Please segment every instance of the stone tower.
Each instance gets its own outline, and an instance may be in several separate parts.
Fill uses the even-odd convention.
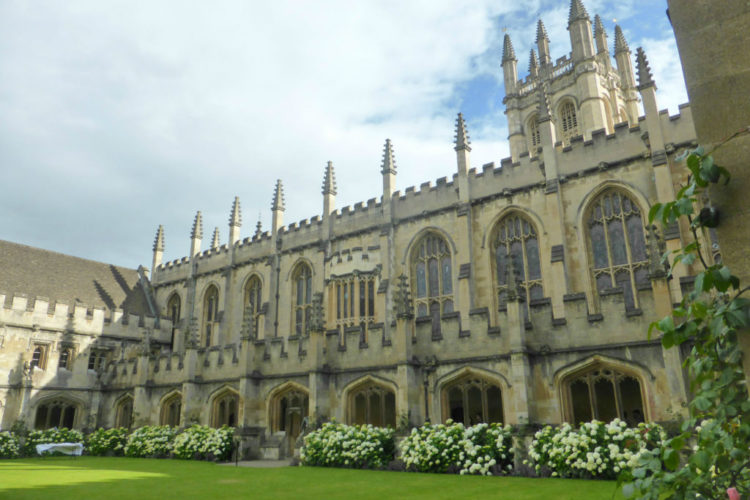
[[[516,57],[510,37],[506,33],[503,45],[502,63],[506,94],[504,101],[508,122],[510,150],[513,162],[523,155],[536,156],[538,148],[543,146],[538,112],[540,88],[545,86],[549,108],[549,114],[557,132],[556,141],[563,147],[580,138],[590,140],[593,131],[604,129],[608,134],[614,132],[615,123],[627,122],[632,126],[637,123],[637,92],[630,52],[621,29],[616,28],[615,45],[616,67],[612,63],[605,30],[600,18],[596,16],[594,26],[581,0],[571,0],[568,23],[572,54],[553,60],[546,28],[542,20],[538,20],[535,44],[538,52],[531,51],[528,76],[518,80]]]

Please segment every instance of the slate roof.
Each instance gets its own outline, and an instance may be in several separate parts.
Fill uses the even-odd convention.
[[[103,307],[109,310],[119,308],[136,315],[150,315],[147,302],[139,283],[137,270],[94,261],[6,241],[0,240],[0,292],[6,293],[6,305],[10,306],[14,294],[22,293],[28,296],[30,300],[36,297],[47,297],[51,303],[59,301],[70,305],[79,304],[88,307]]]

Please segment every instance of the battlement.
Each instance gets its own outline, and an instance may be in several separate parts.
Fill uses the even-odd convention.
[[[91,307],[78,303],[71,305],[61,301],[51,302],[45,297],[29,297],[24,294],[15,294],[11,298],[0,292],[0,323],[12,327],[33,330],[45,330],[55,332],[71,332],[93,336],[103,335],[141,341],[147,329],[151,329],[156,337],[168,336],[171,328],[171,322],[161,319],[158,326],[154,317],[129,314],[121,309],[107,310],[100,307]]]

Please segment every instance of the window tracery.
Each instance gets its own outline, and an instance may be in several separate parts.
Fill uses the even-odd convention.
[[[396,424],[395,393],[391,390],[376,384],[366,384],[357,388],[351,392],[349,397],[350,411],[350,422],[357,425],[368,424],[379,427],[383,427],[390,426],[395,428]]]
[[[257,276],[253,276],[248,281],[245,287],[244,301],[245,307],[249,307],[252,315],[253,327],[253,331],[257,337],[258,336],[260,327],[260,319],[262,303],[262,284],[260,278]]]
[[[518,284],[523,292],[526,305],[532,300],[543,298],[543,292],[538,238],[534,226],[525,218],[518,215],[510,215],[502,220],[497,226],[495,244],[496,292],[498,297],[499,306],[503,307],[507,301],[508,285],[508,257],[512,258]]]
[[[181,309],[181,300],[179,295],[175,292],[170,298],[168,302],[167,309],[167,315],[171,322],[172,323],[171,334],[170,348],[174,351],[177,326],[180,319]]]
[[[76,405],[64,399],[55,399],[39,405],[36,411],[34,428],[42,430],[54,427],[63,428],[73,428],[77,409]]]
[[[119,401],[116,408],[115,419],[115,427],[120,427],[129,429],[132,425],[133,403],[133,397],[127,396]]]
[[[444,407],[444,419],[451,419],[456,422],[461,422],[468,426],[480,423],[503,423],[503,415],[502,396],[500,387],[480,377],[474,376],[468,376],[448,385],[443,389]]]
[[[561,137],[563,144],[569,145],[572,137],[579,135],[576,109],[574,104],[568,100],[561,105],[559,115],[561,126]]]
[[[222,394],[214,398],[212,411],[211,426],[217,428],[224,426],[234,427],[237,426],[238,420],[239,397],[235,392],[227,390]]]
[[[570,399],[570,418],[575,425],[595,419],[607,422],[618,418],[633,426],[644,421],[644,408],[640,381],[635,377],[607,367],[598,367],[570,379],[566,385],[567,395]]]
[[[431,232],[423,238],[412,253],[413,294],[417,317],[431,316],[433,333],[440,333],[440,315],[453,312],[454,308],[451,254],[447,243],[444,238]]]
[[[173,427],[179,427],[181,415],[181,406],[182,398],[180,394],[174,394],[163,402],[160,413],[160,425],[167,425]]]
[[[203,314],[203,343],[205,347],[210,347],[215,340],[215,336],[218,330],[218,317],[219,295],[218,290],[215,285],[211,285],[206,292],[204,297]]]
[[[636,203],[626,195],[618,191],[610,190],[599,196],[592,205],[588,221],[593,276],[596,284],[596,290],[600,293],[612,288],[619,288],[623,290],[626,309],[634,309],[638,307],[637,296],[635,292],[637,284],[648,283],[648,261],[645,242],[642,216]]]

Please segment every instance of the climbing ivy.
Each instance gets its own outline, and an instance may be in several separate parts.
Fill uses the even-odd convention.
[[[664,263],[671,255],[673,267],[681,263],[688,265],[699,262],[702,269],[695,277],[693,291],[685,295],[679,306],[675,307],[672,314],[650,325],[649,338],[655,330],[661,333],[661,342],[666,349],[686,344],[690,348],[683,365],[688,369],[692,398],[689,404],[689,416],[681,425],[679,434],[658,447],[642,455],[637,466],[620,478],[626,498],[660,499],[665,498],[723,498],[740,493],[745,499],[750,493],[750,405],[742,364],[742,353],[738,344],[738,335],[748,335],[747,328],[750,324],[750,299],[742,297],[749,287],[740,289],[740,280],[724,265],[711,259],[701,244],[700,232],[717,225],[717,212],[702,202],[712,184],[730,182],[729,171],[715,163],[711,154],[700,147],[681,156],[690,172],[674,201],[655,204],[649,212],[649,223],[657,221],[666,226],[686,221],[694,237],[693,242],[680,249],[663,254]],[[717,146],[714,151],[736,136],[750,132],[749,128],[740,131]]]

